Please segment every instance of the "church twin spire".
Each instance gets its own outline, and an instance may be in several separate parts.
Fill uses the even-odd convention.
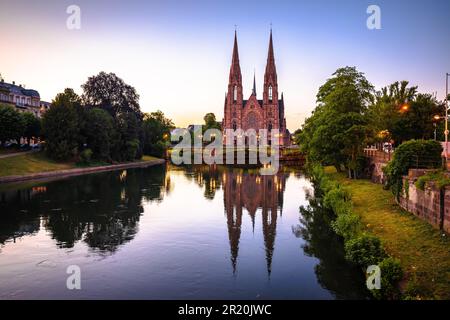
[[[267,103],[276,102],[278,101],[277,80],[277,75],[276,71],[272,35],[272,29],[270,33],[269,45],[267,61],[264,79],[264,101]],[[237,36],[237,31],[235,31],[232,59],[229,80],[229,93],[232,93],[234,101],[238,100],[237,97],[241,90],[242,93],[242,78],[239,59]],[[256,95],[256,77],[254,73],[252,95]]]

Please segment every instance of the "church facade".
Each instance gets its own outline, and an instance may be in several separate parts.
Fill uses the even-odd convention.
[[[256,80],[254,75],[252,93],[248,99],[244,100],[242,78],[239,59],[237,36],[235,31],[233,53],[229,77],[228,90],[226,94],[224,106],[224,118],[222,122],[223,129],[244,129],[242,130],[254,129],[258,133],[260,129],[267,129],[269,133],[269,137],[272,130],[277,129],[279,133],[275,137],[279,139],[279,145],[290,145],[290,134],[286,127],[286,121],[284,113],[284,101],[283,92],[279,98],[279,94],[272,37],[272,30],[270,36],[267,61],[264,78],[263,96],[261,100],[257,98],[256,87]]]

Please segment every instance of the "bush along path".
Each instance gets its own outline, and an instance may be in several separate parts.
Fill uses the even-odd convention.
[[[323,205],[335,213],[335,218],[332,223],[332,227],[335,232],[343,238],[345,250],[345,258],[352,263],[360,267],[362,272],[366,273],[368,267],[372,265],[378,266],[381,271],[381,284],[380,289],[374,289],[370,290],[374,298],[379,299],[399,299],[402,297],[399,287],[399,283],[402,279],[404,274],[399,260],[392,257],[385,250],[380,239],[366,230],[359,216],[353,212],[353,206],[351,194],[348,189],[338,182],[328,176],[320,165],[314,165],[310,171],[310,175],[315,187],[321,191]]]
[[[353,180],[347,178],[330,167],[323,168],[315,167],[311,171],[312,178],[318,189],[322,191],[324,202],[335,211],[336,215],[333,224],[336,231],[341,234],[347,246],[352,247],[353,243],[348,240],[351,235],[359,235],[363,234],[377,237],[382,245],[383,251],[400,262],[403,272],[403,277],[400,282],[401,291],[393,295],[388,294],[386,298],[417,299],[450,299],[450,240],[448,236],[412,214],[400,208],[389,190],[384,190],[382,186],[363,179]],[[344,201],[338,200],[342,198],[345,193]],[[340,196],[336,190],[340,190]],[[350,254],[346,254],[350,260]]]

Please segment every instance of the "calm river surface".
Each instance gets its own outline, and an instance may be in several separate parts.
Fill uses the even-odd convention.
[[[75,177],[52,181],[0,186],[0,299],[36,298],[77,299],[81,298],[108,299],[360,299],[366,297],[362,275],[344,261],[341,244],[328,227],[328,214],[315,203],[313,187],[300,171],[285,168],[275,176],[260,176],[254,171],[206,166],[181,168],[163,165],[144,169],[133,169]],[[67,268],[72,265],[79,266],[81,271],[81,290],[67,290]]]

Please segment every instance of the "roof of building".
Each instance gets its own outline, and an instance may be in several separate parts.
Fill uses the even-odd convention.
[[[27,96],[40,98],[39,92],[35,90],[30,89],[26,89],[21,86],[4,82],[5,81],[1,81],[0,84],[0,88],[8,90],[10,93]]]

